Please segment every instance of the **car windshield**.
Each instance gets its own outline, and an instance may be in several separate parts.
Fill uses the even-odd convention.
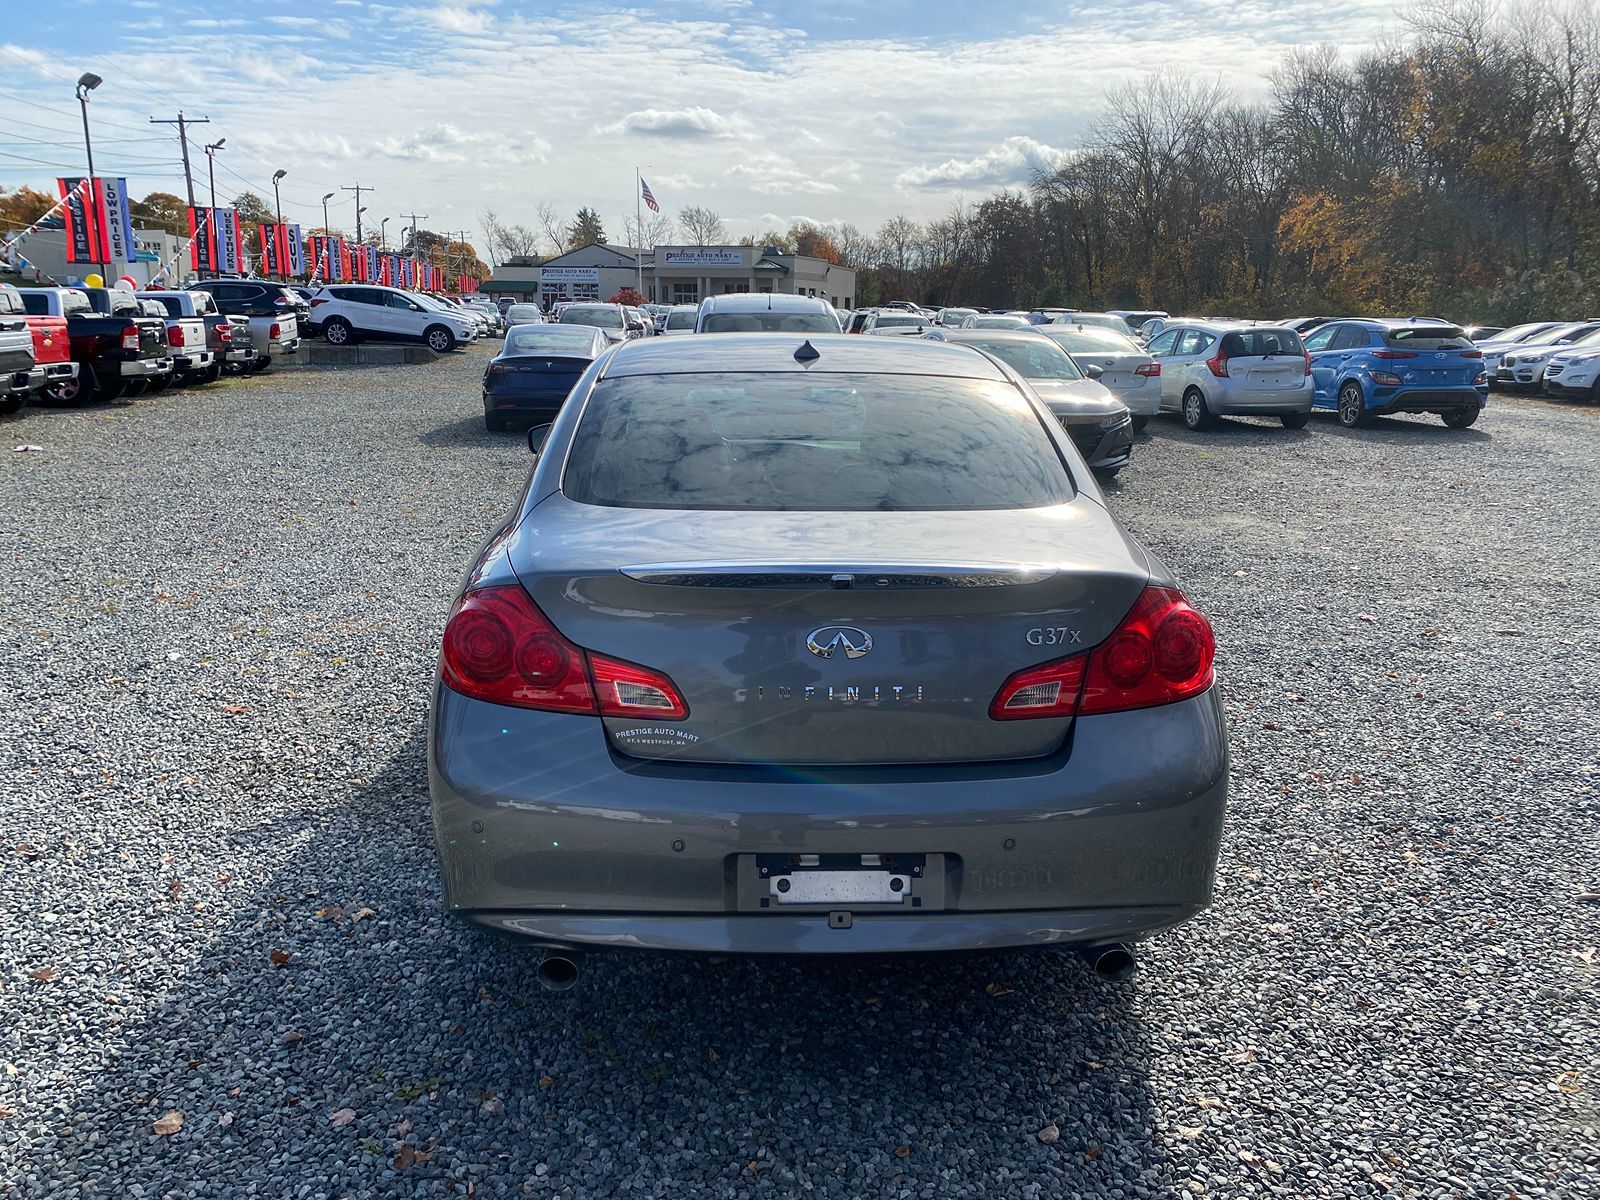
[[[506,314],[507,319],[513,321],[527,321],[538,322],[543,320],[542,314],[536,305],[512,305],[507,309]]]
[[[671,330],[694,330],[697,320],[697,310],[680,310],[669,313],[666,319],[665,328]]]
[[[708,313],[701,323],[701,333],[744,332],[795,333],[839,333],[838,323],[823,313],[769,312]]]
[[[1456,349],[1470,348],[1470,341],[1460,327],[1435,323],[1399,326],[1385,329],[1383,335],[1386,345],[1423,350]]]
[[[1004,315],[984,316],[980,315],[972,319],[972,327],[981,329],[988,328],[998,329],[1026,327],[1030,324],[1025,318],[1015,317]]]
[[[1130,338],[1110,330],[1084,326],[1051,325],[1039,327],[1037,331],[1055,342],[1070,353],[1145,353]]]
[[[624,329],[623,317],[619,308],[607,305],[579,306],[574,304],[561,311],[559,322],[565,324],[577,324],[606,329]]]
[[[1551,339],[1556,344],[1574,344],[1588,340],[1596,331],[1600,331],[1600,325],[1591,323],[1575,326],[1557,338]],[[1547,339],[1541,338],[1535,340],[1542,341]]]
[[[1062,504],[1075,494],[1062,461],[1033,407],[1009,383],[947,377],[853,374],[733,373],[620,377],[603,381],[593,390],[574,437],[562,489],[578,503],[627,508],[787,511],[922,511],[1020,509]]]
[[[1001,360],[1025,378],[1032,380],[1078,380],[1084,378],[1075,363],[1055,342],[1045,338],[1020,338],[1012,337],[989,340],[963,339],[960,344],[973,345]]]
[[[502,353],[509,355],[543,355],[550,354],[569,355],[592,348],[596,334],[589,329],[577,328],[564,328],[552,325],[516,326],[507,336]]]

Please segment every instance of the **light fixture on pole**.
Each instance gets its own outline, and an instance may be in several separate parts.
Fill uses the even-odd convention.
[[[97,88],[103,82],[103,78],[91,72],[84,72],[76,84],[76,95],[81,105],[88,172],[88,191],[85,198],[88,213],[94,212],[94,195],[95,189],[92,147],[87,109],[89,92]],[[103,283],[108,272],[106,264],[102,262],[98,264]]]
[[[386,217],[381,219],[380,228],[380,250],[386,250],[386,227],[388,222],[391,218]]]
[[[324,210],[324,235],[331,235],[331,230],[329,226],[328,201],[337,193],[331,192],[322,196],[322,206]]]

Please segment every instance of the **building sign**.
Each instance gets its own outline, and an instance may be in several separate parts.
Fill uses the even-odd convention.
[[[599,267],[542,267],[540,271],[540,283],[591,283],[598,286],[599,278]]]
[[[696,266],[739,267],[744,265],[743,251],[736,249],[698,249],[669,250],[664,252],[665,265]]]

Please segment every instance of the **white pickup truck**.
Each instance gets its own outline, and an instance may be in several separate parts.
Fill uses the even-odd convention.
[[[194,290],[150,290],[138,292],[139,298],[158,301],[166,311],[170,341],[173,325],[182,325],[186,342],[190,327],[199,327],[212,360],[207,366],[191,368],[191,381],[210,382],[219,377],[225,367],[249,368],[257,356],[251,342],[248,318],[241,318],[237,324],[219,311],[210,293]],[[173,344],[175,361],[183,353],[178,342]]]

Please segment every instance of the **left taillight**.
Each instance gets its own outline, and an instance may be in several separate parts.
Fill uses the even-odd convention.
[[[185,345],[185,338],[183,327],[177,323],[168,326],[167,333],[169,345],[176,347]]]
[[[270,327],[269,334],[269,338],[273,339],[277,339],[281,337],[281,325],[275,321]]]
[[[592,715],[666,719],[685,718],[689,709],[670,677],[652,669],[585,650],[565,638],[518,585],[470,590],[459,600],[445,628],[440,661],[441,679],[453,690],[477,699],[521,708]]]
[[[999,720],[1103,714],[1158,706],[1184,700],[1203,692],[1214,684],[1215,639],[1209,622],[1177,589],[1148,586],[1111,635],[1091,651],[1024,669],[1007,678],[990,705],[990,717]]]

